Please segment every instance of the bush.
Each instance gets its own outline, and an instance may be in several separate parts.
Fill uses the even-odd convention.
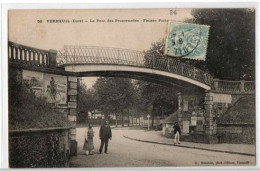
[[[65,115],[58,111],[54,109],[52,105],[47,103],[46,99],[43,97],[38,97],[33,93],[31,89],[25,86],[24,84],[17,82],[16,77],[13,75],[9,74],[9,129],[12,130],[22,129],[35,128],[61,127],[65,127],[70,126],[70,124]]]

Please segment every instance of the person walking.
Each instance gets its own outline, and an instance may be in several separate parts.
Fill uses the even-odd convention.
[[[100,146],[99,153],[102,154],[104,143],[105,145],[105,152],[107,155],[108,143],[109,139],[112,140],[112,134],[110,126],[109,127],[108,122],[106,119],[105,124],[106,125],[102,125],[99,132],[99,136],[101,140],[101,144]]]
[[[173,129],[174,129],[174,133],[175,137],[174,144],[178,143],[179,144],[180,144],[180,140],[181,130],[179,125],[178,122],[175,122]]]
[[[85,151],[86,155],[91,154],[89,155],[93,155],[93,152],[92,152],[94,148],[93,141],[94,133],[91,123],[88,128],[88,130],[86,130],[84,135],[85,139],[83,150]]]

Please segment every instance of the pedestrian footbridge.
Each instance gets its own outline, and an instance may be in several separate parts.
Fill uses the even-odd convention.
[[[169,85],[181,85],[179,86],[193,85],[202,89],[228,93],[238,93],[255,94],[255,81],[233,81],[213,79],[213,77],[207,72],[187,64],[179,61],[174,58],[168,58],[151,54],[146,54],[143,52],[124,49],[99,47],[83,46],[65,46],[61,51],[51,50],[44,50],[19,44],[9,41],[8,44],[8,51],[9,65],[18,68],[63,75],[67,75],[79,77],[90,76],[113,76],[126,77],[151,81],[155,81],[161,84],[165,83]]]
[[[175,82],[175,85],[183,85],[183,83],[191,84],[207,90],[211,89],[211,86],[213,81],[213,77],[208,73],[190,65],[180,62],[176,59],[146,54],[143,52],[124,49],[102,47],[70,46],[65,46],[62,50],[58,52],[57,57],[57,65],[64,67],[66,71],[75,72],[79,74],[79,76],[117,76],[128,77],[137,79],[156,80],[163,83],[171,83]]]

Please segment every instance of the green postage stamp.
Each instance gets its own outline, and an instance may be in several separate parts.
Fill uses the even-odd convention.
[[[166,43],[165,54],[170,56],[188,58],[190,59],[205,60],[207,48],[208,36],[209,30],[209,26],[205,25],[192,24],[188,23],[183,23],[169,22],[168,25],[168,29]]]

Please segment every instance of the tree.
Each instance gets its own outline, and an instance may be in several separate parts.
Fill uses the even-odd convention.
[[[134,106],[132,110],[133,114],[133,115],[136,119],[136,122],[138,117],[139,119],[139,126],[140,124],[140,117],[142,116],[146,116],[149,112],[150,114],[149,110],[150,111],[149,105],[147,105],[146,100],[143,98],[142,93],[142,88],[141,90],[139,83],[140,85],[140,81],[137,81],[134,83],[135,87],[134,85],[135,91],[134,90],[135,94],[135,98],[136,100],[134,102]]]
[[[200,24],[210,25],[210,29],[209,36],[206,63],[208,69],[215,77],[220,79],[235,80],[239,80],[243,79],[248,80],[254,80],[255,76],[255,13],[254,9],[195,9],[191,11],[194,17],[192,22]]]
[[[84,83],[80,82],[78,89],[79,93],[78,94],[78,121],[85,120],[88,118],[88,112],[92,113],[97,107],[97,99],[95,93],[93,89],[87,89],[87,87]]]
[[[98,101],[98,108],[105,113],[105,117],[107,118],[107,115],[111,113],[116,115],[116,126],[117,124],[118,114],[121,113],[122,125],[123,127],[124,125],[124,113],[128,111],[133,105],[135,100],[134,91],[134,87],[130,79],[126,78],[106,77],[102,77],[98,79],[93,87],[94,87]]]
[[[173,112],[178,108],[176,107],[177,101],[177,95],[175,95],[179,92],[173,88],[166,87],[162,85],[158,84],[151,83],[149,82],[139,81],[139,86],[141,93],[142,99],[144,99],[144,103],[143,107],[150,110],[146,110],[146,112],[151,114],[152,124],[152,128],[154,124],[154,117],[160,115],[163,117],[163,115],[167,115]],[[169,56],[164,55],[165,44],[165,40],[163,39],[157,42],[153,43],[152,42],[151,48],[145,52],[145,65],[150,66],[156,67],[157,63],[158,65],[160,63],[155,60],[160,60],[160,58],[168,58]],[[200,64],[203,62],[192,60],[187,60],[189,64],[193,62],[193,64]],[[180,58],[174,58],[173,60],[181,61],[183,62],[184,61]]]
[[[157,116],[161,116],[163,119],[164,115],[168,115],[176,110],[177,110],[178,105],[177,104],[177,91],[172,88],[167,87],[157,84],[141,81],[139,83],[139,87],[142,93],[142,96],[146,109],[151,109],[146,111],[150,113],[151,113],[152,124],[151,127],[153,127],[154,123],[154,117]]]

